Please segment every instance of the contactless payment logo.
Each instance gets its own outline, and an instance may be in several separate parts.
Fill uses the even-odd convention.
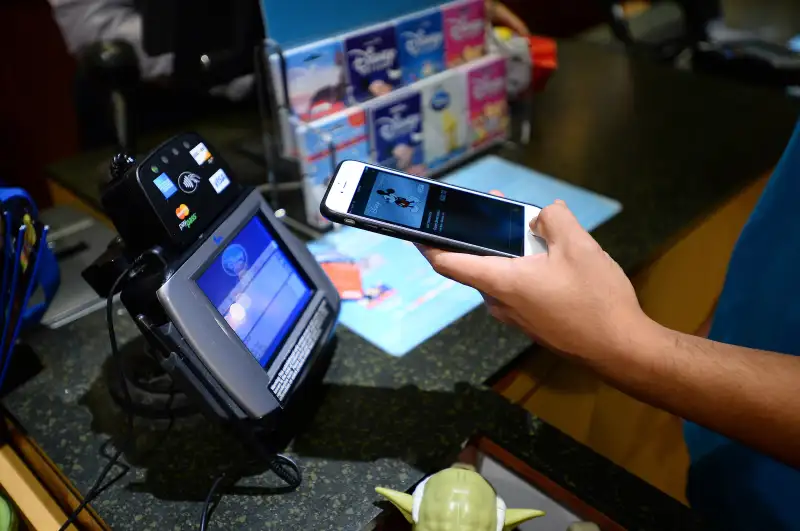
[[[162,194],[166,200],[168,199],[178,191],[176,187],[166,173],[162,173],[152,181]]]
[[[184,220],[189,214],[189,210],[187,206],[188,205],[182,204],[175,211],[176,215],[180,220]]]
[[[223,269],[228,275],[237,277],[246,270],[248,259],[247,253],[244,247],[239,244],[232,244],[223,251],[221,263]]]
[[[201,179],[199,175],[189,172],[183,172],[180,176],[178,180],[178,185],[184,193],[191,194],[195,192],[199,186]]]

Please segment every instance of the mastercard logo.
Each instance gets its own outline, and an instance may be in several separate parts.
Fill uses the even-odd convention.
[[[189,209],[186,204],[181,204],[176,210],[175,212],[177,217],[181,220],[185,219],[189,214]]]

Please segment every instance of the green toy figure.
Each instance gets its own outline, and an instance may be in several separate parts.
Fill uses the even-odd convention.
[[[13,506],[10,501],[5,498],[2,492],[0,492],[0,531],[18,531],[18,520]]]
[[[416,487],[413,495],[379,487],[375,490],[397,507],[411,524],[414,531],[509,531],[529,520],[544,515],[542,511],[527,509],[508,509],[491,485],[471,465],[457,464],[427,478]]]

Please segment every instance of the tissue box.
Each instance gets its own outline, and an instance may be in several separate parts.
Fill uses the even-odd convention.
[[[431,170],[435,170],[465,153],[469,145],[468,129],[470,120],[467,108],[467,86],[466,73],[462,68],[447,71],[419,83],[421,98],[424,138],[423,143],[426,166]]]
[[[366,162],[370,162],[370,150],[365,111],[360,108],[350,108],[342,112],[322,119],[309,125],[298,128],[297,136],[303,173],[303,191],[307,224],[319,228],[327,228],[331,223],[320,215],[319,206],[335,169],[331,166],[330,145],[324,134],[330,135],[335,151],[336,164],[342,160],[351,159]]]
[[[436,9],[418,13],[395,21],[396,40],[398,47],[401,71],[404,84],[409,84],[441,72],[445,69],[444,50],[444,38],[442,16],[440,10]]]
[[[484,0],[462,0],[442,7],[442,13],[445,38],[445,46],[446,68],[452,68],[477,59],[485,55],[486,45],[486,12]]]
[[[399,60],[394,27],[390,24],[362,30],[345,37],[344,42],[349,74],[351,103],[363,102],[375,97],[387,94],[396,88],[402,85],[402,75],[399,65]]]
[[[469,106],[470,126],[472,134],[472,146],[476,148],[481,147],[497,139],[507,137],[509,128],[509,118],[506,89],[506,67],[505,58],[498,56],[492,56],[467,67],[467,85]]]
[[[375,157],[378,164],[419,175],[425,173],[421,108],[421,96],[419,91],[410,88],[388,97],[382,98],[371,105],[369,113],[370,121],[370,130]]]

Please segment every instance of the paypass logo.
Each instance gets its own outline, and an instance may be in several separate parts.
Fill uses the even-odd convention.
[[[182,231],[191,227],[192,224],[196,221],[197,217],[197,213],[194,213],[189,216],[189,208],[185,204],[181,204],[176,210],[176,216],[183,221],[179,225],[179,229]]]
[[[189,217],[185,217],[189,212],[187,207],[184,214],[185,219],[181,218],[183,219],[179,225],[179,229],[182,231],[190,228],[197,218],[197,213],[192,213]],[[184,206],[186,205],[181,205]]]

